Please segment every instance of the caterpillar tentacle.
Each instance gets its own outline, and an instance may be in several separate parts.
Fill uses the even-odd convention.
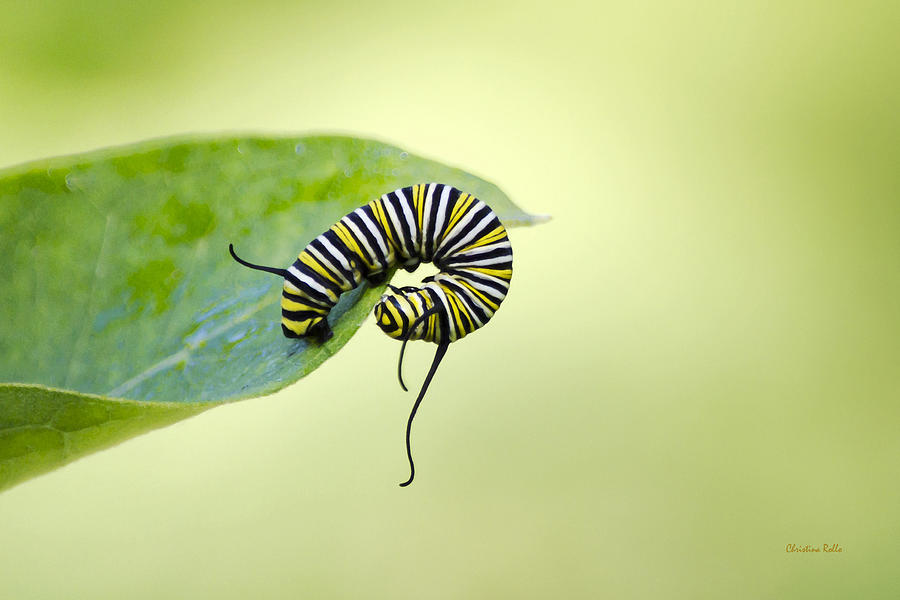
[[[420,316],[416,320],[407,330],[407,332],[403,339],[398,361],[398,379],[403,391],[408,391],[408,390],[403,381],[402,374],[402,363],[406,345],[412,334],[424,320],[434,315],[439,314],[439,309],[435,308],[428,311]]]
[[[410,470],[410,476],[405,482],[398,484],[402,487],[405,487],[412,483],[415,475],[415,471],[414,462],[412,456],[410,439],[411,437],[411,428],[413,420],[430,383],[449,346],[449,342],[445,342],[438,345],[431,367],[423,383],[422,387],[410,413],[407,424],[406,433],[406,446]]]
[[[287,270],[253,264],[246,261],[238,257],[233,247],[233,244],[229,243],[229,251],[234,260],[241,264],[250,268],[275,274],[284,277]]]

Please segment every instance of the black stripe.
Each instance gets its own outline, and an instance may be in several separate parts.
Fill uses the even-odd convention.
[[[301,272],[312,278],[315,282],[339,296],[344,291],[341,287],[315,271],[315,270],[301,262],[299,258],[291,265]],[[313,255],[307,252],[307,255],[316,262],[320,264]]]
[[[469,315],[464,302],[463,303],[463,307],[461,308],[452,303],[448,295],[448,300],[459,313],[459,318],[457,318],[456,313],[451,311],[458,331],[462,330],[465,335],[475,330],[474,323]],[[457,299],[462,300],[457,297]]]
[[[399,300],[395,297],[391,297],[390,301],[399,314],[401,318],[402,324],[401,331],[405,334],[409,327],[411,322],[409,318]],[[414,311],[414,306],[409,309]]]
[[[283,322],[281,325],[283,333],[285,337],[297,339],[302,337],[301,335],[287,328]]]
[[[307,284],[301,281],[290,272],[286,272],[285,279],[301,291],[305,297],[304,301],[308,303],[311,302],[318,304],[329,309],[335,304],[327,295],[317,291]]]
[[[334,284],[329,281],[329,285],[337,285],[339,293],[354,288],[355,280],[343,277],[339,270],[341,270],[339,263],[317,238],[305,250],[310,258],[318,265],[331,277],[340,283]],[[329,264],[325,263],[311,252],[310,248],[314,250],[323,256],[327,260]],[[350,287],[344,288],[342,282],[346,282]]]
[[[454,276],[468,283],[475,281],[497,291],[501,296],[502,299],[507,293],[508,289],[501,284],[487,277],[477,273],[465,272],[454,269],[448,269],[445,274]]]
[[[453,290],[459,298],[466,306],[469,312],[473,313],[484,325],[490,318],[469,296],[473,293],[468,288],[450,278],[442,280],[441,284]],[[471,323],[475,328],[475,322]]]
[[[438,344],[446,342],[449,343],[449,317],[446,312],[444,304],[438,293],[429,288],[424,288],[422,291],[430,297],[433,307],[437,307],[439,311],[433,318],[437,318],[437,322],[435,323],[433,341]]]
[[[431,207],[428,216],[428,225],[423,232],[425,261],[430,262],[434,253],[435,245],[434,235],[436,227],[436,222],[440,201],[440,197],[443,192],[444,186],[440,184],[426,185],[426,199],[429,194],[429,188],[433,188],[431,195]]]
[[[352,213],[344,216],[341,220],[348,234],[355,242],[361,253],[360,255],[348,248],[347,250],[350,256],[354,261],[361,273],[364,277],[371,272],[368,266],[369,261],[375,263],[377,268],[378,261],[375,256],[367,256],[365,246],[362,239],[348,226],[351,221],[359,227]]]
[[[466,301],[464,296],[462,297],[458,294],[456,294],[457,299],[459,300],[463,307],[463,313],[469,325],[469,328],[466,333],[470,333],[478,328],[473,319],[471,309]]]
[[[349,270],[343,267],[338,259],[334,257],[330,251],[322,246],[320,250],[324,256],[331,258],[346,280],[354,283],[354,288],[362,279],[358,270],[357,260],[355,256],[341,239],[336,232],[330,229],[322,234],[341,256],[343,256],[350,266]]]
[[[410,237],[412,252],[413,255],[420,256],[421,234],[418,224],[418,211],[415,204],[413,192],[414,186],[402,188],[404,196],[407,200],[407,204],[410,210],[412,217],[412,229],[410,232]]]
[[[404,258],[408,258],[406,243],[406,237],[405,229],[403,225],[403,218],[402,213],[399,208],[399,202],[395,196],[395,192],[391,192],[383,197],[383,205],[386,216],[389,222],[396,241],[395,249],[397,247],[398,254]],[[394,225],[388,206],[392,208],[397,217],[399,224],[399,232]]]
[[[511,261],[512,254],[509,248],[497,248],[490,251],[468,256],[456,255],[446,258],[441,262],[445,265],[452,265],[459,268],[465,265],[465,263],[492,259],[506,259],[505,263]]]
[[[371,271],[368,266],[368,262],[378,263],[376,257],[368,256],[364,256],[353,251],[348,248],[348,252],[350,256],[356,263],[362,275],[367,276]],[[354,240],[361,253],[365,253],[365,246],[359,236],[349,227],[348,223],[351,222],[351,214],[347,214],[340,220],[344,226],[348,235]]]
[[[378,238],[373,234],[360,216],[354,212],[348,215],[362,232],[372,250],[375,254],[373,262],[381,265],[382,269],[386,269],[389,267],[386,255],[381,251]],[[381,238],[382,243],[387,244],[384,234],[379,225],[377,219],[374,218],[374,214],[370,207],[364,205],[361,209],[372,222]]]
[[[447,230],[450,216],[462,193],[459,189],[452,187],[451,186],[443,221],[441,231],[437,232],[434,237],[436,242],[441,239]]]
[[[290,311],[282,308],[281,315],[289,321],[301,323],[316,318],[324,318],[326,315],[312,311]]]
[[[398,193],[403,190],[397,190],[387,195],[388,202],[394,210],[400,225],[400,229],[397,240],[401,243],[401,253],[404,258],[409,259],[413,254],[414,249],[411,242],[411,233],[407,224],[402,207],[403,205],[402,201],[398,198]]]
[[[311,303],[311,299],[304,296],[297,295],[283,290],[282,292],[282,296],[287,299],[295,302],[299,302],[308,304]]]
[[[382,313],[377,322],[378,325],[383,328],[387,328],[390,330],[394,330],[398,329],[397,321],[388,309],[383,309]],[[382,319],[386,319],[387,323],[386,324],[382,322]]]
[[[444,258],[447,254],[448,250],[452,248],[462,239],[471,232],[474,227],[486,216],[493,213],[486,205],[482,204],[481,209],[475,209],[471,206],[460,218],[457,223],[470,213],[472,213],[473,217],[467,226],[457,231],[453,237],[444,240],[442,249],[433,257],[436,263]],[[499,220],[494,216],[493,220],[486,225],[482,231],[482,234],[472,240],[472,244],[483,237],[487,233],[494,229],[493,222],[499,223]]]
[[[405,251],[402,245],[402,238],[398,234],[382,197],[378,201],[381,206],[381,211],[384,215],[385,219],[385,223],[390,232],[390,235],[388,241],[394,249],[396,255],[401,256],[405,256]]]

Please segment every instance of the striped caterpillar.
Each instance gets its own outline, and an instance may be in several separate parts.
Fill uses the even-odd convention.
[[[426,340],[437,344],[437,351],[408,419],[406,431],[406,446],[410,469],[410,478],[399,486],[405,487],[413,481],[415,470],[410,444],[411,426],[418,408],[449,344],[485,325],[506,297],[512,273],[512,251],[505,228],[491,209],[475,197],[448,185],[431,183],[405,187],[384,195],[353,211],[311,242],[287,270],[253,264],[238,257],[230,243],[229,250],[233,258],[242,265],[284,277],[281,305],[283,334],[288,338],[311,337],[325,343],[333,335],[326,318],[342,293],[354,289],[365,280],[371,285],[380,285],[397,265],[412,273],[423,262],[433,262],[440,272],[422,280],[423,286],[389,287],[391,293],[383,295],[373,310],[377,324],[389,336],[403,341],[398,362],[398,376],[402,389],[407,390],[402,378],[402,358],[408,340]]]

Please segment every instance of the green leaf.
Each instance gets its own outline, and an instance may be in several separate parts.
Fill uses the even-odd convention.
[[[203,411],[215,405],[210,403],[154,402],[115,399],[54,389],[36,385],[0,384],[0,490],[40,473],[50,470],[84,455],[109,446],[149,430],[170,424]]]
[[[0,386],[0,489],[86,453],[228,401],[271,393],[309,373],[346,343],[369,313],[385,286],[363,286],[345,295],[329,317],[335,336],[326,344],[283,338],[280,328],[280,278],[238,267],[226,251],[229,241],[252,262],[286,267],[307,243],[351,210],[388,191],[418,182],[441,181],[473,193],[491,206],[507,226],[534,224],[542,219],[522,212],[495,186],[472,175],[374,141],[322,136],[301,138],[230,138],[186,141],[166,140],[32,163],[0,172],[0,287],[0,382],[41,384],[37,386]]]

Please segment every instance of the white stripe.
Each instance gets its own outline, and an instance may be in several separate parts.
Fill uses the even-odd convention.
[[[413,309],[412,313],[407,315],[410,320],[410,326],[415,321],[417,317],[424,313],[427,309],[421,294],[414,292],[407,296],[406,297]],[[423,338],[427,331],[427,322],[423,322],[423,326],[426,326],[423,330]]]
[[[416,250],[416,240],[417,236],[416,233],[418,230],[414,216],[411,210],[411,202],[406,199],[401,190],[397,190],[395,193],[400,201],[401,207],[410,229],[411,234],[410,245],[410,255],[419,253]]]
[[[407,327],[411,327],[416,320],[424,311],[423,304],[418,293],[413,292],[398,297],[407,304],[407,308],[400,309],[408,321]],[[424,329],[425,323],[417,325],[410,334],[410,339],[414,340],[423,339],[426,329]],[[416,331],[422,328],[422,336],[417,336]]]
[[[369,262],[375,266],[380,264],[375,254],[361,230],[349,219],[345,217],[342,221],[345,221],[345,225],[355,233],[359,241],[363,245],[365,250],[368,254]]]
[[[423,214],[422,240],[421,243],[421,253],[424,259],[425,258],[425,254],[427,242],[425,237],[430,220],[430,215],[432,203],[432,198],[436,184],[430,182],[424,203]]]
[[[418,308],[410,322],[414,321],[427,311],[418,293],[414,296],[417,300],[416,304]],[[417,335],[419,339],[427,340],[428,328],[428,324],[430,317],[428,317],[419,324],[416,329],[421,329],[421,333]]]
[[[436,277],[436,281],[440,282],[442,279],[451,281],[459,290],[450,287],[448,284],[444,284],[458,296],[464,294],[467,299],[471,300],[470,304],[474,304],[483,311],[488,319],[491,317],[494,311],[484,305],[469,289],[459,282],[454,277],[438,274]],[[466,313],[472,321],[476,323],[476,329],[481,328],[486,321],[482,322],[475,313],[466,306]],[[466,304],[465,299],[461,299],[464,305]]]
[[[335,301],[337,300],[337,296],[330,290],[322,286],[309,276],[301,272],[292,265],[287,269],[294,277]]]
[[[441,277],[445,277],[450,279],[466,292],[467,296],[473,300],[473,303],[477,304],[483,311],[487,313],[488,318],[493,315],[494,311],[493,309],[483,303],[474,293],[474,292],[464,285],[462,281],[471,284],[472,282],[464,278],[456,276],[448,276],[440,274],[435,278]]]
[[[314,257],[334,274],[340,281],[344,282],[345,285],[341,285],[345,292],[354,287],[354,283],[347,280],[340,269],[330,260],[319,252],[311,243],[306,249]]]
[[[507,249],[511,247],[508,239],[502,241],[493,243],[455,254],[452,256],[456,258],[473,256],[490,252],[494,250],[503,249]],[[511,253],[508,254],[511,258]]]
[[[495,311],[490,307],[484,304],[472,291],[467,288],[463,287],[466,292],[468,297],[472,300],[473,304],[476,304],[485,314],[487,320],[489,320],[493,315]],[[477,320],[477,318],[474,314],[470,315]]]
[[[322,243],[334,257],[338,259],[342,267],[348,271],[352,271],[354,270],[350,264],[349,264],[344,255],[336,249],[326,237],[322,237]]]
[[[442,241],[441,247],[440,251],[444,253],[444,256],[449,256],[451,252],[443,252],[444,243],[448,240],[453,238],[456,231],[460,229],[465,230],[467,226],[474,218],[478,208],[485,205],[481,201],[477,201],[471,205],[464,216],[459,220],[456,223],[451,229],[447,231]],[[493,215],[492,211],[489,210],[489,216]]]
[[[450,329],[448,338],[450,342],[456,341],[458,338],[455,324],[455,320],[452,315],[453,314],[448,300],[442,288],[438,284],[431,282],[426,286],[438,292],[438,294],[444,306],[446,316],[447,316],[446,320]]]
[[[438,237],[442,228],[444,225],[444,219],[450,192],[452,188],[449,186],[445,185],[441,194],[438,210],[434,237],[434,251],[437,252],[438,246],[440,241]]]
[[[470,261],[463,263],[452,265],[452,268],[457,269],[472,267],[483,267],[496,264],[498,265],[509,260],[506,258],[500,257],[498,258],[492,258]]]
[[[361,208],[352,211],[358,215],[375,238],[381,251],[385,256],[385,260],[389,262],[393,262],[389,256],[393,253],[393,249],[389,252],[387,247],[386,247],[385,234],[379,230],[377,225],[371,220]]]
[[[443,255],[446,257],[454,256],[459,249],[463,248],[474,240],[480,238],[484,233],[488,223],[496,216],[490,211],[478,224],[471,229],[467,235],[466,235]]]
[[[289,281],[285,280],[283,288],[290,293],[295,295],[299,295],[306,298],[306,293],[295,286]],[[317,304],[319,302],[314,302]]]
[[[501,300],[505,298],[506,294],[495,289],[480,282],[473,277],[471,278],[466,278],[467,282],[477,289],[484,292],[494,298]],[[508,283],[495,277],[481,273],[478,273],[478,275],[491,280],[503,286],[508,290]]]
[[[498,291],[494,290],[483,290],[484,285],[478,285],[470,279],[465,279],[465,282],[477,289],[480,289],[484,292],[499,305],[506,298],[506,294],[502,294],[499,298],[495,295]],[[483,307],[489,319],[494,315],[494,309],[482,302],[481,299],[474,295],[474,291],[468,290],[474,299],[478,301],[479,305]]]
[[[413,256],[411,250],[407,245],[407,240],[404,235],[400,220],[393,206],[389,201],[387,195],[383,197],[383,204],[393,225],[399,239],[401,256],[408,260]]]

